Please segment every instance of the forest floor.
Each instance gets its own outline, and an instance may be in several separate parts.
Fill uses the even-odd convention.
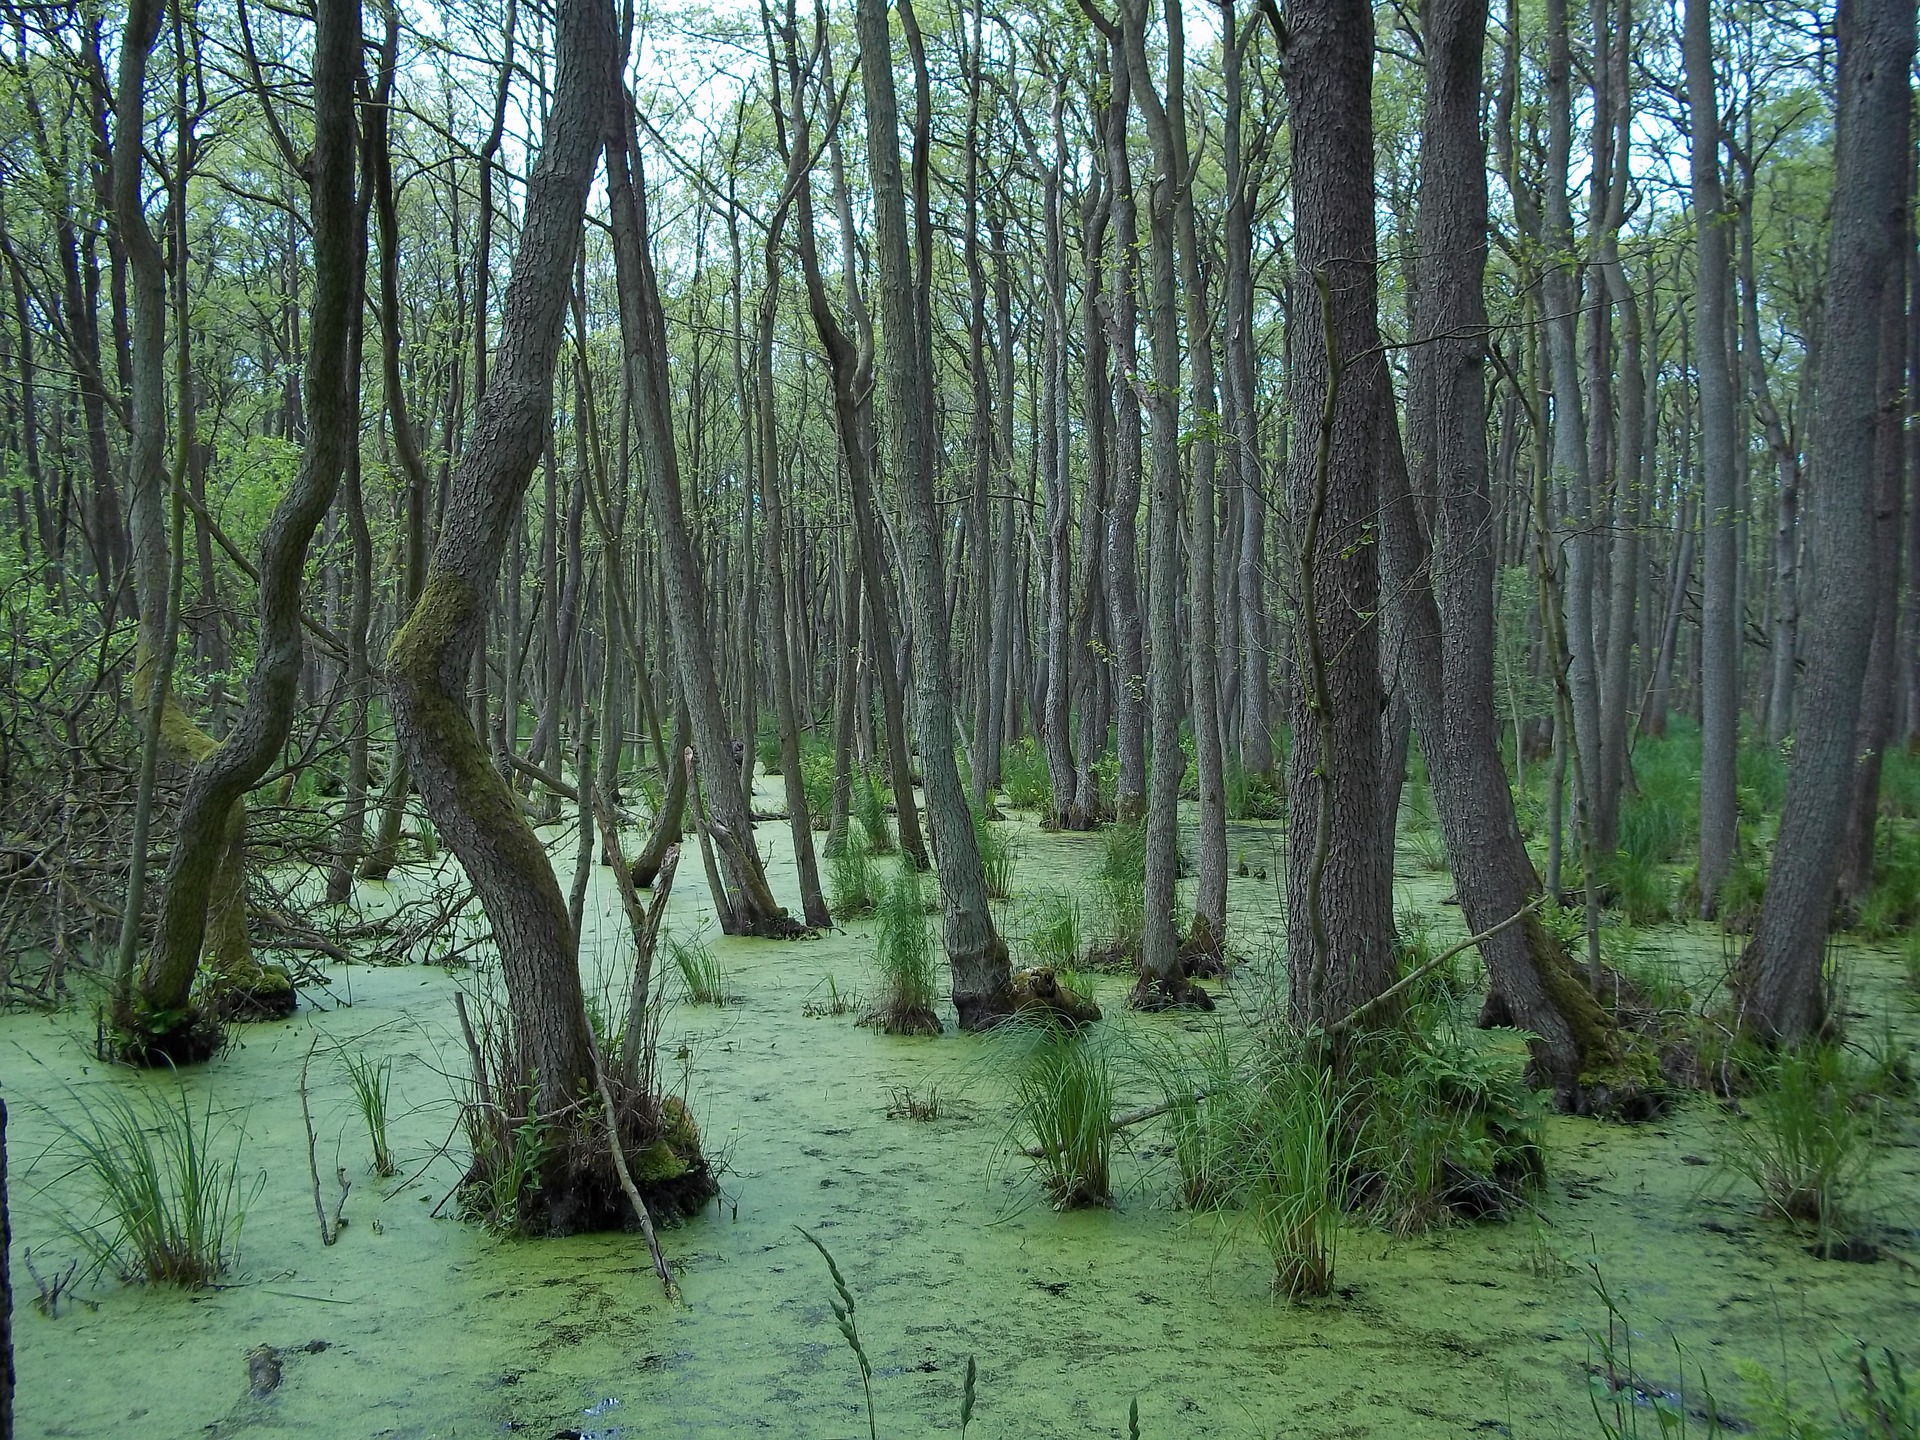
[[[1342,1234],[1336,1296],[1299,1306],[1274,1298],[1266,1255],[1227,1221],[1178,1211],[1157,1127],[1130,1131],[1111,1210],[1053,1213],[1010,1142],[1006,1043],[953,1035],[931,1040],[889,1039],[843,1015],[809,1016],[832,992],[870,987],[870,922],[795,944],[725,940],[713,934],[697,868],[683,868],[667,927],[685,937],[706,927],[734,998],[725,1008],[678,1005],[666,1020],[661,1062],[727,1167],[721,1202],[663,1238],[686,1304],[667,1304],[637,1235],[509,1243],[449,1216],[464,1157],[455,1098],[465,1066],[452,995],[479,975],[430,967],[335,966],[289,1023],[246,1027],[226,1054],[179,1079],[114,1072],[93,1061],[91,1012],[0,1015],[0,1075],[11,1112],[20,1435],[27,1437],[341,1436],[854,1436],[867,1430],[858,1368],[834,1325],[826,1267],[795,1227],[816,1232],[855,1291],[881,1435],[955,1433],[967,1357],[979,1364],[974,1437],[1118,1437],[1137,1398],[1141,1436],[1597,1436],[1592,1378],[1608,1323],[1593,1267],[1630,1317],[1638,1371],[1664,1390],[1706,1374],[1729,1420],[1759,1404],[1750,1366],[1785,1376],[1817,1402],[1859,1339],[1920,1360],[1920,1130],[1909,1107],[1880,1161],[1869,1204],[1885,1256],[1877,1265],[1819,1261],[1712,1162],[1734,1126],[1718,1103],[1693,1096],[1660,1122],[1631,1128],[1558,1118],[1547,1123],[1549,1181],[1531,1217],[1402,1239],[1356,1225]],[[48,1277],[77,1252],[59,1217],[74,1202],[55,1125],[101,1089],[176,1086],[204,1105],[259,1187],[249,1202],[237,1271],[199,1295],[95,1281],[49,1319],[33,1312],[24,1254]],[[1281,851],[1276,827],[1235,826],[1229,849],[1269,876],[1231,881],[1235,946],[1252,957],[1230,984],[1225,1024],[1270,998]],[[1020,853],[1008,931],[1039,892],[1079,888],[1100,849],[1098,837],[1049,835],[1016,817]],[[1847,947],[1857,1025],[1920,1042],[1920,1019],[1891,952]],[[340,1057],[343,1048],[392,1061],[397,1178],[377,1181]],[[353,1183],[338,1244],[323,1248],[314,1210],[298,1084],[315,1042],[309,1087],[328,1206],[338,1165]],[[1717,931],[1672,925],[1641,934],[1660,960],[1696,982],[1725,964]],[[1097,981],[1115,1051],[1210,1021],[1125,1014],[1124,979]],[[1445,881],[1402,845],[1397,900],[1438,916],[1437,936],[1460,933]],[[625,934],[609,872],[597,869],[589,905],[589,961],[618,968]],[[248,1352],[264,1344],[281,1350],[284,1381],[264,1400],[249,1397]],[[939,1093],[942,1114],[928,1123],[888,1115],[896,1092]],[[395,886],[362,886],[360,905],[400,905],[430,878],[419,869]],[[777,890],[793,888],[784,826],[765,824]],[[557,828],[548,837],[565,870],[573,842]]]

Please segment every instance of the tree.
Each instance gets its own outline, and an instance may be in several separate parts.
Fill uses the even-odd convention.
[[[1781,823],[1759,918],[1734,974],[1736,1003],[1742,1028],[1765,1039],[1789,1044],[1819,1033],[1828,1020],[1822,977],[1822,956],[1851,794],[1857,724],[1871,640],[1876,584],[1872,538],[1881,320],[1887,291],[1899,283],[1907,230],[1904,202],[1915,10],[1909,0],[1843,0],[1838,12],[1838,92],[1831,229],[1826,264],[1809,483],[1805,511],[1810,582],[1802,615],[1808,634],[1807,661],[1795,706],[1798,720]]]

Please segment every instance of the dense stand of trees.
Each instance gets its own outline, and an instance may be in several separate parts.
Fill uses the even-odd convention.
[[[190,1058],[215,1011],[272,1012],[291,987],[252,953],[267,936],[338,948],[345,923],[261,890],[267,852],[320,864],[336,906],[429,824],[461,860],[500,952],[523,1063],[554,1114],[595,1075],[577,970],[578,923],[533,826],[577,801],[587,855],[595,793],[646,822],[642,885],[688,827],[726,931],[777,937],[828,922],[812,814],[834,850],[866,785],[890,787],[905,856],[937,874],[960,1022],[985,1027],[1016,1004],[975,829],[1017,763],[1057,827],[1144,822],[1146,904],[1137,1005],[1206,1004],[1193,980],[1241,937],[1227,902],[1230,817],[1287,813],[1286,948],[1295,1023],[1333,1035],[1395,982],[1392,839],[1412,744],[1424,763],[1468,922],[1491,930],[1548,892],[1588,907],[1586,953],[1569,954],[1534,914],[1488,939],[1489,1011],[1532,1032],[1536,1075],[1567,1108],[1633,1108],[1636,1083],[1594,933],[1640,736],[1697,720],[1701,752],[1695,912],[1711,918],[1739,865],[1771,865],[1732,1018],[1765,1038],[1796,1040],[1824,1024],[1820,955],[1828,925],[1873,890],[1881,755],[1920,742],[1920,475],[1906,435],[1920,336],[1910,199],[1912,3],[1808,4],[1439,0],[1376,12],[1355,0],[1193,6],[1114,0],[990,13],[979,1],[634,13],[603,0],[442,13],[316,0],[312,22],[280,8],[131,0],[124,9],[0,3],[0,464],[4,464],[7,700],[0,749],[13,934],[110,968],[125,1053]],[[783,777],[797,883],[781,894],[755,841],[751,777],[763,729]],[[1789,799],[1770,862],[1739,793],[1742,746],[1791,747]],[[1545,762],[1550,803],[1530,836],[1510,785]],[[1186,821],[1196,873],[1183,901],[1178,876]]]

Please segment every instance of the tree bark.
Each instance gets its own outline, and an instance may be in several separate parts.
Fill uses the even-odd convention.
[[[1806,516],[1810,583],[1804,612],[1810,642],[1797,705],[1800,714],[1782,819],[1759,920],[1735,971],[1735,994],[1743,1027],[1764,1039],[1792,1043],[1818,1032],[1827,1021],[1821,962],[1851,791],[1861,694],[1871,641],[1874,586],[1872,536],[1879,387],[1879,327],[1886,290],[1898,282],[1907,224],[1903,206],[1915,17],[1912,0],[1844,0],[1838,12],[1838,104],[1833,205],[1820,332],[1811,468],[1820,481],[1809,489]]]

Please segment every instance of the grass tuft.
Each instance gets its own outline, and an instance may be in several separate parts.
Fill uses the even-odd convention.
[[[1250,1157],[1241,1197],[1257,1234],[1274,1265],[1276,1288],[1290,1300],[1325,1295],[1332,1289],[1342,1217],[1342,1178],[1346,1169],[1344,1129],[1348,1100],[1325,1067],[1304,1059],[1289,1058],[1278,1061],[1249,1092]]]
[[[725,973],[718,957],[708,944],[699,940],[685,941],[670,937],[668,941],[669,955],[680,977],[687,1003],[701,1005],[724,1006],[728,1000]]]
[[[923,892],[921,874],[910,863],[902,862],[878,896],[876,935],[877,990],[870,1020],[889,1034],[938,1034],[943,1027],[934,1008],[938,1001],[938,965]]]
[[[1058,1210],[1109,1204],[1115,1083],[1107,1051],[1100,1041],[1083,1032],[1047,1026],[1040,1028],[1018,1072],[1015,1088],[1016,1108],[1015,1132],[1039,1155],[1034,1159],[1048,1197]]]
[[[1870,1121],[1856,1104],[1856,1088],[1843,1051],[1837,1045],[1814,1043],[1776,1053],[1746,1067],[1746,1076],[1756,1087],[1744,1100],[1744,1122],[1721,1143],[1721,1168],[1753,1184],[1769,1208],[1794,1224],[1814,1226],[1824,1243],[1839,1234],[1850,1218],[1849,1207],[1869,1177],[1874,1162]]]
[[[239,1177],[240,1134],[234,1134],[230,1156],[224,1156],[224,1136],[216,1135],[211,1097],[197,1116],[184,1084],[176,1086],[173,1098],[143,1092],[137,1099],[115,1089],[93,1103],[77,1096],[81,1114],[77,1121],[57,1121],[71,1168],[63,1180],[74,1178],[91,1209],[89,1219],[67,1219],[68,1232],[87,1254],[93,1275],[111,1269],[127,1281],[199,1289],[211,1284],[234,1264],[246,1207],[259,1186],[244,1187]]]
[[[875,904],[875,890],[870,843],[850,828],[845,842],[829,859],[829,886],[832,914],[838,920],[856,919],[871,914]]]
[[[372,1169],[375,1175],[384,1178],[398,1173],[387,1134],[387,1112],[391,1075],[391,1060],[383,1059],[376,1062],[359,1052],[344,1052],[343,1059],[349,1083],[368,1131],[373,1156]]]

